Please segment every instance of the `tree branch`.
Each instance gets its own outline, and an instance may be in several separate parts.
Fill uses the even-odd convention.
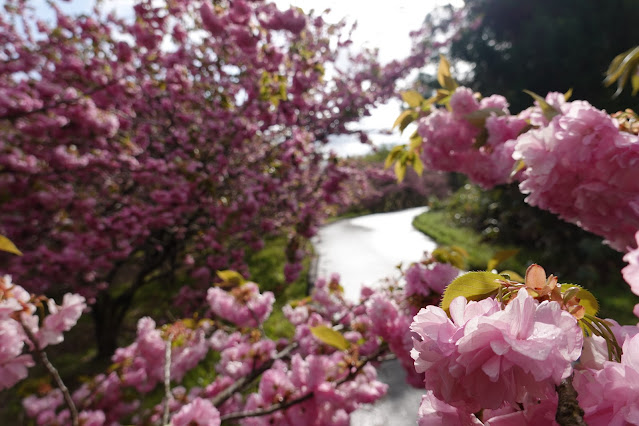
[[[169,406],[172,399],[171,388],[170,383],[171,361],[172,338],[173,337],[169,336],[165,343],[165,353],[164,376],[165,398],[164,404],[163,425],[169,425],[169,412],[170,408]]]
[[[48,359],[46,353],[40,348],[36,337],[28,327],[22,322],[21,323],[22,327],[28,337],[32,342],[35,354],[39,361],[40,361],[51,376],[62,393],[66,404],[69,410],[71,419],[72,426],[79,426],[79,421],[78,412],[68,389],[64,383],[58,372]]]
[[[274,357],[259,368],[255,370],[253,370],[251,374],[244,376],[215,396],[211,401],[214,406],[218,407],[235,393],[261,375],[262,373],[270,368],[276,360],[283,358],[289,355],[291,351],[298,347],[298,342],[293,342],[285,348]]]
[[[289,407],[313,398],[314,392],[312,391],[292,400],[278,403],[262,409],[233,413],[221,416],[221,421],[242,419],[241,418],[264,416]],[[381,345],[375,353],[363,358],[357,367],[353,370],[349,371],[349,374],[335,383],[335,388],[355,377],[368,362],[375,360],[387,349],[387,345]]]
[[[560,426],[587,426],[586,422],[583,420],[584,412],[582,408],[579,405],[577,398],[578,394],[572,384],[573,377],[571,376],[562,381],[560,385],[556,387],[558,394],[558,404],[555,419]]]

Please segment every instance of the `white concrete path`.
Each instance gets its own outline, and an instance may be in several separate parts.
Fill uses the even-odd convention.
[[[341,220],[326,226],[321,229],[314,241],[315,250],[318,255],[317,272],[318,277],[328,277],[332,273],[339,273],[341,277],[340,281],[345,290],[345,296],[350,300],[355,301],[359,300],[359,292],[362,285],[375,286],[382,282],[384,278],[399,275],[396,266],[400,263],[408,264],[421,259],[424,251],[431,251],[437,246],[432,240],[413,228],[411,223],[414,217],[428,209],[424,207],[389,213],[376,214]],[[405,383],[403,370],[397,362],[387,362],[378,371],[380,379],[389,385],[388,394],[374,406],[365,406],[351,416],[351,426],[400,426],[416,424],[417,412],[424,391],[412,388]]]
[[[359,300],[359,292],[362,285],[371,286],[377,284],[386,277],[399,275],[396,266],[400,263],[408,264],[420,260],[424,251],[432,251],[436,246],[434,241],[412,227],[412,219],[428,209],[424,207],[418,207],[390,213],[382,213],[341,220],[321,228],[313,243],[318,256],[317,273],[319,277],[328,277],[335,272],[341,275],[341,283],[345,289],[345,296],[350,300],[355,301]]]

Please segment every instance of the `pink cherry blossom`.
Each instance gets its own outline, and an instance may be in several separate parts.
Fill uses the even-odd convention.
[[[484,424],[471,413],[466,412],[462,409],[450,405],[438,399],[434,396],[432,391],[428,391],[423,397],[418,412],[418,426],[463,426],[482,425]]]
[[[450,101],[450,107],[453,113],[458,116],[462,117],[471,113],[479,109],[479,102],[475,99],[473,91],[471,89],[464,87],[458,87],[452,95]]]
[[[183,406],[171,419],[171,424],[174,426],[191,426],[195,425],[204,426],[219,426],[221,423],[219,411],[212,405],[210,401],[201,398],[197,398],[189,404]]]
[[[583,101],[576,101],[562,105],[560,114],[554,117],[547,126],[521,135],[517,140],[514,157],[523,160],[526,166],[520,185],[520,190],[527,195],[526,201],[530,204],[555,213],[563,219],[606,238],[611,246],[622,251],[636,242],[632,238],[639,227],[639,210],[634,207],[639,199],[639,189],[635,163],[639,161],[639,136],[619,132],[617,122],[604,112]]]
[[[442,263],[437,263],[427,266],[417,263],[409,268],[405,273],[406,283],[405,291],[407,297],[417,294],[424,296],[430,296],[431,290],[438,294],[443,294],[446,287],[454,279],[458,276],[460,271],[456,268],[448,264]]]
[[[522,402],[529,397],[544,399],[554,392],[554,386],[572,373],[571,363],[579,358],[583,337],[575,319],[555,302],[537,303],[524,289],[520,289],[517,297],[501,310],[496,302],[486,298],[479,303],[466,303],[463,298],[457,298],[450,304],[452,322],[441,309],[431,306],[419,312],[410,328],[419,335],[419,339],[415,339],[412,354],[417,371],[425,372],[425,382],[427,390],[432,390],[435,397],[454,406],[463,407],[473,413],[481,408],[498,408],[505,402]]]
[[[40,345],[43,347],[50,344],[55,344],[59,343],[63,340],[62,333],[71,329],[76,324],[86,307],[85,298],[79,295],[66,293],[63,297],[63,302],[61,306],[56,305],[52,299],[48,300],[49,315],[45,317],[43,324],[39,332]]]
[[[260,294],[258,287],[255,283],[248,282],[228,292],[216,287],[209,289],[207,293],[207,300],[212,310],[215,314],[240,326],[251,326],[256,327],[262,323],[270,315],[274,301],[274,296],[272,292],[267,292]]]
[[[574,380],[574,386],[579,395],[578,400],[585,413],[584,419],[588,425],[636,424],[639,420],[639,361],[639,336],[635,336],[626,340],[623,345],[623,355],[620,363],[605,360],[601,369],[595,370],[588,369],[577,371]]]
[[[622,273],[625,280],[630,286],[631,291],[635,294],[639,296],[639,248],[638,248],[635,248],[624,255],[623,260],[629,264],[622,269]],[[635,235],[635,239],[639,247],[639,230]]]

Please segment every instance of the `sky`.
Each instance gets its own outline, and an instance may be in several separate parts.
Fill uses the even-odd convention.
[[[410,43],[409,32],[418,29],[429,12],[438,6],[450,3],[458,6],[464,3],[459,0],[394,0],[394,2],[378,0],[274,0],[278,7],[286,8],[292,5],[300,7],[305,11],[331,9],[330,14],[335,17],[335,22],[344,17],[351,21],[357,21],[358,26],[353,35],[354,46],[378,48],[380,61],[385,63],[408,56],[410,52]],[[400,112],[401,102],[398,98],[373,109],[371,116],[364,118],[352,128],[366,130],[369,134],[370,139],[375,146],[394,145],[407,142],[408,136],[413,132],[412,128],[406,129],[403,137],[396,129],[393,133],[387,134]],[[363,155],[370,152],[372,148],[360,142],[358,138],[350,135],[332,136],[326,150],[331,150],[342,156],[352,156]]]
[[[391,1],[383,0],[274,0],[281,9],[294,5],[300,7],[305,11],[331,9],[331,15],[336,17],[335,22],[344,16],[350,21],[357,21],[358,26],[353,38],[354,43],[361,46],[378,47],[381,61],[386,62],[407,56],[410,52],[410,40],[407,33],[419,28],[425,17],[434,7],[450,3],[450,0],[397,0]],[[458,0],[451,3],[458,5],[463,3]]]
[[[354,45],[379,49],[379,59],[383,63],[406,57],[410,52],[410,43],[409,32],[419,28],[425,17],[434,7],[449,3],[460,5],[464,3],[459,0],[367,0],[274,0],[280,9],[286,9],[292,5],[299,7],[306,11],[314,9],[318,12],[330,8],[329,20],[336,22],[345,17],[350,22],[357,21],[358,26],[353,35]],[[366,117],[352,128],[368,131],[371,140],[376,146],[405,143],[412,129],[407,129],[403,138],[398,132],[387,134],[400,111],[401,101],[393,100],[375,109],[370,117]],[[342,156],[361,155],[371,151],[371,147],[360,143],[357,137],[345,135],[334,137],[326,148]],[[70,13],[89,13],[96,0],[72,0],[60,3],[64,11]],[[102,0],[103,7],[115,10],[124,17],[130,10],[134,0]],[[53,18],[45,4],[45,0],[35,0],[34,3],[45,19]]]

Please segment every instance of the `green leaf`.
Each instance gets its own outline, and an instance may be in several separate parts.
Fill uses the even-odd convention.
[[[624,71],[621,77],[617,82],[617,89],[613,96],[615,97],[619,95],[620,95],[623,90],[623,89],[630,78],[630,77],[634,72],[634,68],[632,67],[627,67]]]
[[[428,98],[430,99],[424,99],[420,107],[422,113],[430,113],[431,107],[432,106],[431,101],[432,98]]]
[[[13,242],[6,237],[2,235],[0,235],[0,250],[3,251],[18,255],[18,256],[22,256],[23,254],[14,244]]]
[[[550,121],[553,117],[560,114],[560,112],[552,106],[546,102],[544,98],[537,94],[533,92],[526,90],[522,90],[531,96],[536,101],[541,109],[546,119]]]
[[[397,161],[395,164],[394,171],[398,181],[402,182],[405,176],[406,170],[407,167],[405,162],[401,161]]]
[[[606,72],[606,77],[603,83],[607,86],[611,85],[615,81],[614,79],[618,78],[621,72],[619,71],[621,63],[624,59],[633,49],[629,49],[629,50],[617,55],[611,62]]]
[[[470,272],[458,277],[449,284],[446,289],[442,298],[441,304],[441,308],[448,313],[451,302],[456,298],[463,295],[467,300],[473,300],[478,301],[496,295],[502,284],[497,280],[503,280],[503,276],[485,271],[483,272]]]
[[[505,276],[507,276],[509,280],[515,281],[517,282],[524,283],[526,279],[516,272],[511,270],[505,270],[500,272],[500,275]]]
[[[338,284],[335,287],[331,286],[329,290],[329,293],[333,294],[334,293],[344,294],[344,289],[342,285]]]
[[[411,90],[409,91],[401,92],[402,99],[412,108],[420,107],[424,99],[421,94],[416,91]]]
[[[564,94],[564,98],[566,102],[567,101],[571,98],[573,91],[573,89],[571,88]]]
[[[350,343],[342,334],[335,330],[329,327],[321,325],[322,326],[311,327],[310,330],[312,334],[322,342],[335,348],[339,350],[346,350],[350,347]]]
[[[515,163],[511,172],[510,177],[511,179],[515,177],[518,173],[526,168],[525,161],[524,163],[523,159],[518,159]]]
[[[414,112],[410,110],[404,110],[396,120],[391,128],[395,129],[394,128],[399,126],[400,132],[404,132],[403,131],[415,118]]]
[[[221,271],[217,271],[216,273],[219,278],[226,284],[232,286],[238,286],[244,284],[245,280],[241,274],[235,271],[231,270],[225,270]]]
[[[410,137],[409,139],[410,143],[409,144],[409,148],[416,151],[421,148],[421,146],[423,141],[421,137],[416,130]]]
[[[639,90],[639,74],[634,74],[631,78],[632,91],[632,95],[635,96]]]
[[[465,261],[468,257],[468,253],[462,248],[458,246],[454,246],[450,247],[443,246],[435,249],[431,254],[434,259],[441,263],[447,263],[452,265],[459,269],[464,269],[466,265],[465,266]]]
[[[411,112],[410,116],[402,121],[399,126],[400,133],[403,133],[407,126],[417,119],[418,117],[417,113],[416,113],[412,111]]]
[[[614,95],[615,96],[619,95],[632,75],[636,74],[639,63],[639,46],[636,46],[615,57],[611,63],[606,73],[606,77],[604,80],[604,85],[609,86],[616,81],[617,83],[617,90]]]
[[[422,161],[420,157],[417,155],[416,155],[413,162],[413,167],[416,173],[420,176],[421,176],[424,170],[424,166]]]
[[[398,145],[391,149],[391,150],[385,160],[384,168],[386,169],[390,167],[393,163],[399,159],[403,153],[405,149],[405,145]]]
[[[456,245],[454,245],[450,247],[450,250],[461,255],[462,256],[466,258],[469,256],[468,252],[463,247]]]
[[[298,300],[294,300],[288,303],[294,308],[298,306],[302,306],[307,304],[311,302],[312,301],[312,297],[310,296],[308,296]]]
[[[513,249],[509,250],[505,250],[499,251],[493,256],[493,258],[488,261],[487,268],[488,271],[495,269],[499,264],[508,259],[518,254],[520,250],[518,249]]]
[[[592,293],[578,285],[562,283],[561,286],[561,292],[564,293],[573,287],[580,288],[576,295],[577,298],[580,299],[579,304],[585,308],[586,314],[594,316],[596,315],[599,309],[599,305],[597,299]]]
[[[484,108],[465,115],[464,118],[473,125],[478,128],[484,128],[487,118],[493,115],[499,116],[503,116],[507,114],[501,109],[497,108]]]
[[[457,84],[452,77],[450,70],[450,64],[446,57],[440,54],[440,61],[438,69],[437,79],[442,87],[448,90],[453,91],[457,88]]]

